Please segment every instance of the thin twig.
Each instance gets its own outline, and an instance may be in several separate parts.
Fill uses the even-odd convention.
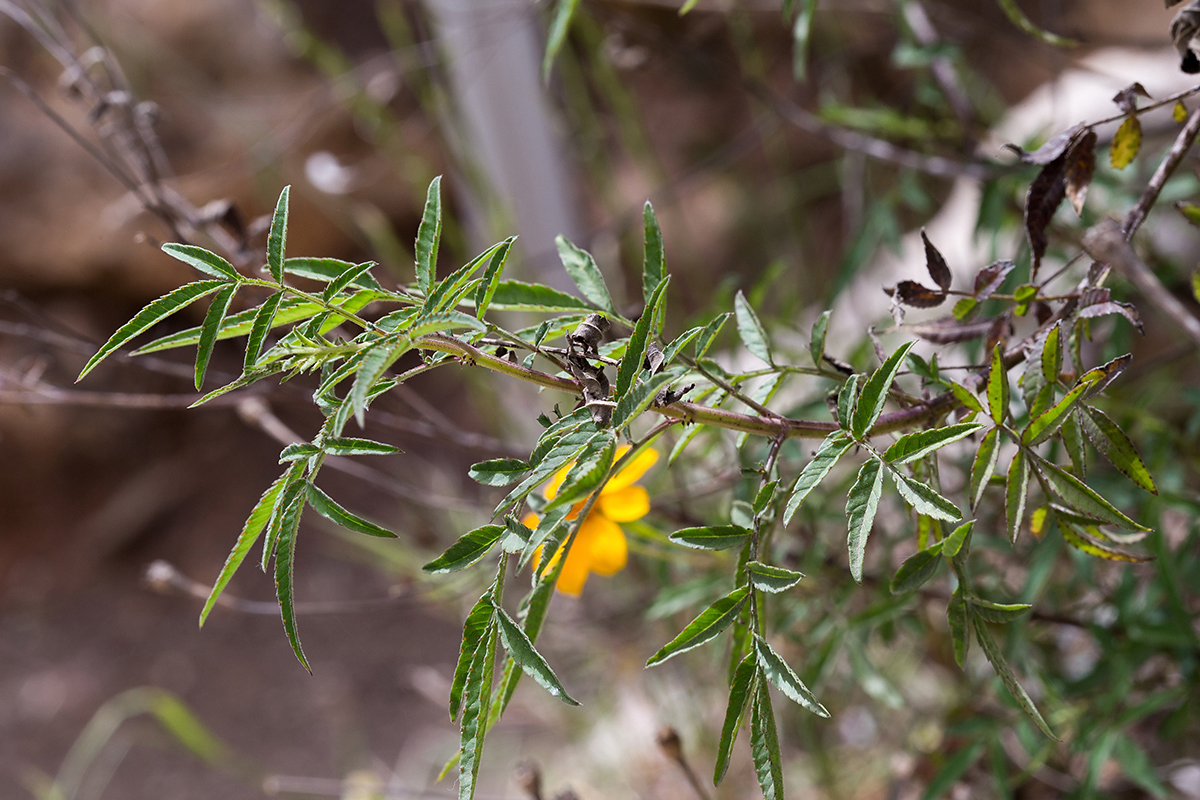
[[[1160,164],[1134,208],[1128,213],[1122,227],[1122,231],[1126,240],[1131,240],[1156,202],[1166,183],[1182,161],[1200,133],[1200,108],[1191,113],[1184,127],[1178,134],[1167,155]]]

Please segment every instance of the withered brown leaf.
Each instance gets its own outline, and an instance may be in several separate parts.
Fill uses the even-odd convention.
[[[1134,82],[1129,85],[1116,94],[1112,99],[1122,113],[1129,114],[1134,113],[1137,108],[1137,97],[1140,96],[1148,99],[1152,99],[1146,89],[1139,82]]]
[[[1088,130],[1070,150],[1067,156],[1066,171],[1066,192],[1077,215],[1081,215],[1087,194],[1095,169],[1095,147],[1098,135],[1092,130]]]
[[[905,330],[922,339],[937,344],[953,344],[977,339],[985,335],[992,324],[992,320],[985,320],[973,322],[961,322],[951,315],[933,320],[906,326]]]
[[[1085,131],[1087,126],[1081,122],[1052,138],[1035,151],[1026,151],[1014,144],[1007,144],[1003,147],[1016,153],[1021,162],[1026,164],[1047,165],[1062,156],[1067,150]]]
[[[884,291],[904,305],[917,308],[931,308],[940,305],[946,298],[946,292],[930,288],[914,281],[905,280],[898,283],[894,289],[885,288]]]
[[[928,272],[933,280],[944,292],[950,289],[952,279],[952,274],[943,256],[937,248],[931,243],[923,228],[920,234],[924,245]]]
[[[1186,73],[1193,74],[1200,72],[1200,61],[1190,46],[1192,41],[1200,31],[1200,0],[1193,0],[1178,11],[1170,26],[1170,35],[1173,43],[1181,57],[1181,70]],[[1167,3],[1169,7],[1175,3]]]
[[[976,276],[973,287],[974,297],[978,302],[982,302],[990,297],[1001,286],[1008,275],[1016,266],[1011,260],[999,260],[980,270]]]

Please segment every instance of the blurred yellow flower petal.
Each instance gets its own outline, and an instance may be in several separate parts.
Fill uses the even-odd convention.
[[[659,456],[658,451],[648,448],[639,454],[615,476],[607,484],[603,492],[605,494],[618,491],[631,485],[643,476],[656,462]],[[621,458],[628,450],[629,446],[623,446],[617,450],[617,459]]]
[[[601,515],[593,514],[587,517],[580,526],[577,544],[586,543],[587,549],[586,557],[589,569],[602,575],[610,576],[624,568],[627,562],[627,543],[624,533],[617,524]],[[574,554],[574,548],[568,556],[568,565]]]
[[[580,595],[591,571],[606,576],[615,574],[627,565],[628,550],[625,534],[617,523],[634,521],[647,514],[650,508],[649,495],[644,488],[632,485],[658,460],[658,452],[648,448],[635,458],[606,484],[586,518],[582,521],[556,584],[557,591],[573,595]],[[562,546],[543,565],[542,548],[538,547],[534,555],[532,568],[543,575],[555,568],[562,556]],[[555,497],[572,465],[568,464],[557,472],[545,485],[542,495],[550,500]],[[534,529],[538,522],[537,514],[527,513],[522,519],[523,524]],[[586,499],[576,504],[566,518],[573,520],[587,503]],[[618,448],[616,458],[622,457],[629,449],[628,445]]]
[[[648,493],[642,486],[628,486],[616,491],[603,491],[598,499],[597,506],[604,517],[614,522],[630,522],[639,519],[647,514],[650,509],[650,502]]]

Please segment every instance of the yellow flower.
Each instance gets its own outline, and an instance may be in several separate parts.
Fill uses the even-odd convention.
[[[648,493],[643,487],[632,485],[658,460],[658,452],[647,448],[639,454],[605,485],[588,515],[581,523],[556,585],[557,589],[566,594],[579,595],[591,571],[608,577],[621,570],[627,564],[627,545],[625,535],[617,523],[634,521],[648,513],[650,505]],[[573,463],[557,472],[546,484],[543,493],[547,500],[554,498]],[[564,543],[541,570],[543,574],[555,567],[562,554]],[[568,520],[575,518],[586,503],[586,498],[574,506],[567,516]],[[529,513],[521,520],[529,527],[537,526],[537,514]],[[541,548],[537,548],[533,567],[538,570],[541,559]],[[617,449],[616,458],[620,458],[629,450],[628,445]]]

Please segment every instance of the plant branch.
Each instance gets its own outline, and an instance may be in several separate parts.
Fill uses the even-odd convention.
[[[1178,134],[1167,155],[1160,164],[1134,208],[1128,213],[1122,227],[1122,231],[1126,240],[1131,240],[1146,218],[1150,210],[1156,202],[1167,181],[1175,171],[1200,133],[1200,108],[1191,113],[1184,127]],[[1197,86],[1192,91],[1200,90]]]

